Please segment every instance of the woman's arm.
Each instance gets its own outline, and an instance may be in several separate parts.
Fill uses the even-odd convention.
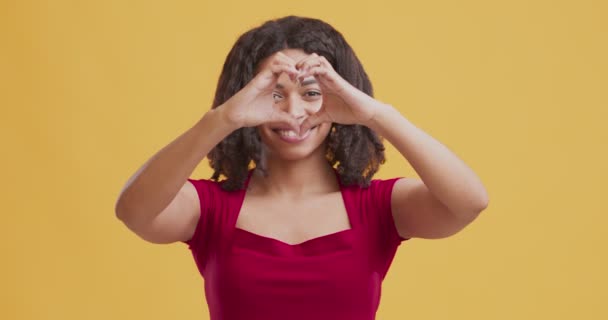
[[[294,61],[283,53],[279,52],[264,60],[267,62],[248,84],[221,105],[209,111],[195,125],[162,149],[150,159],[130,178],[121,192],[115,206],[116,215],[132,230],[146,240],[156,243],[165,243],[188,240],[192,236],[200,215],[199,199],[195,187],[186,181],[198,164],[216,145],[232,132],[242,127],[254,127],[266,123],[282,124],[298,130],[299,122],[293,115],[280,109],[274,102],[272,94],[279,76],[284,73],[295,79],[297,72]]]
[[[486,191],[474,172],[443,145],[408,121],[392,106],[382,103],[353,86],[339,75],[325,57],[312,53],[296,65],[303,71],[297,78],[301,81],[312,75],[320,82],[323,93],[323,105],[317,113],[310,116],[302,123],[300,131],[304,132],[310,128],[322,122],[332,122],[344,124],[359,124],[367,126],[385,138],[396,147],[420,176],[422,181],[415,179],[399,179],[393,188],[391,206],[395,222],[401,236],[405,238],[412,237],[438,238],[447,236],[456,232],[468,224],[487,206],[488,198]]]
[[[146,240],[156,243],[167,243],[187,239],[190,235],[200,212],[196,190],[187,180],[199,163],[210,151],[217,144],[236,128],[224,121],[221,107],[209,111],[192,127],[159,151],[137,170],[122,189],[115,205],[115,212],[118,218],[122,221],[133,231]]]
[[[366,125],[389,141],[403,155],[422,179],[399,179],[394,186],[392,197],[392,207],[394,220],[401,236],[406,237],[441,238],[456,233],[476,218],[488,205],[488,195],[477,175],[460,159],[445,146],[403,117],[400,112],[391,106],[372,99],[376,112],[374,116]]]

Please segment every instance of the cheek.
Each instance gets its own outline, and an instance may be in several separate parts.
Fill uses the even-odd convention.
[[[312,108],[314,113],[318,112],[321,108],[323,103],[323,97],[319,97],[316,101],[312,102]]]
[[[265,144],[268,139],[268,132],[262,126],[258,126],[256,129],[257,132],[260,138],[260,141],[263,143],[261,144]]]
[[[319,132],[318,132],[321,139],[324,140],[327,138],[330,132],[332,125],[331,123],[322,123],[318,128]]]

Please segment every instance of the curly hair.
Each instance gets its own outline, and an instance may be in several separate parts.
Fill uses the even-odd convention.
[[[339,75],[355,87],[373,97],[372,85],[360,61],[342,35],[329,24],[317,19],[294,16],[288,16],[279,19],[267,21],[260,26],[250,30],[240,36],[226,58],[218,83],[212,108],[218,107],[244,87],[255,75],[256,68],[262,60],[283,49],[300,49],[308,54],[315,53],[326,58]],[[335,168],[343,185],[348,186],[356,184],[362,187],[368,187],[373,176],[385,161],[384,146],[381,138],[370,128],[360,125],[345,125],[333,123],[326,140],[326,158],[329,164]],[[255,167],[266,174],[264,157],[261,139],[256,129],[252,127],[243,127],[231,133],[213,148],[208,155],[209,163],[214,171],[211,180],[219,181],[222,175],[227,178],[222,184],[222,189],[231,191],[243,189],[249,168]]]

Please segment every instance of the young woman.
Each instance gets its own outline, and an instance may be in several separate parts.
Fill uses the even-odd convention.
[[[474,172],[444,146],[408,121],[392,106],[374,99],[370,81],[356,55],[339,32],[320,20],[290,16],[268,22],[243,34],[229,53],[220,77],[213,106],[196,124],[152,157],[129,179],[116,204],[116,214],[131,230],[147,241],[158,243],[184,242],[188,244],[203,279],[211,319],[374,319],[380,301],[381,285],[399,245],[410,238],[440,238],[452,235],[473,221],[489,202],[486,191]],[[381,136],[392,143],[422,178],[371,179],[385,159]],[[190,175],[206,155],[215,174],[209,179],[189,179]]]

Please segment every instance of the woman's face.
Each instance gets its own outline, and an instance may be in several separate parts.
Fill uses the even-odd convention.
[[[296,160],[308,157],[314,154],[325,157],[325,147],[324,142],[331,128],[331,123],[323,123],[298,136],[284,126],[265,124],[257,127],[259,133],[266,150],[268,157],[277,157],[284,160]],[[274,103],[284,111],[290,113],[301,123],[321,108],[322,102],[322,94],[319,85],[312,76],[303,80],[301,84],[293,83],[287,74],[282,74],[278,79],[277,84],[273,92]],[[308,55],[300,49],[286,49],[281,51],[297,63]],[[261,62],[261,67],[268,61],[266,60]]]

